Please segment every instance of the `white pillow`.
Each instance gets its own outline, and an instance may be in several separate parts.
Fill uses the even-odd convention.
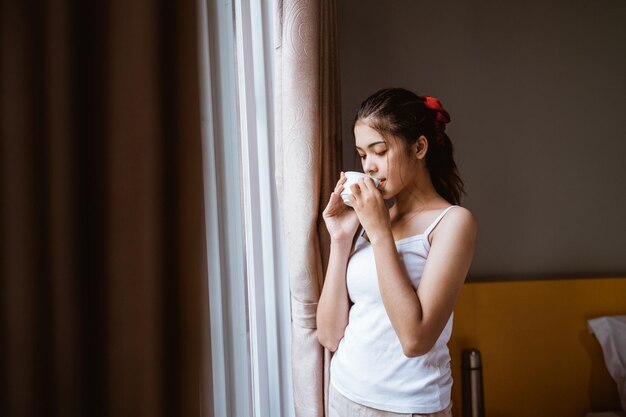
[[[606,366],[610,374],[616,382],[621,402],[622,411],[626,411],[626,315],[618,316],[606,316],[588,320],[588,326],[590,333],[595,334],[601,346]]]

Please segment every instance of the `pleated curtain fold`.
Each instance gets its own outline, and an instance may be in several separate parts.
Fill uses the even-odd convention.
[[[197,2],[139,1],[5,0],[0,4],[0,304],[0,415],[14,417],[97,416],[200,416],[200,383],[203,366],[202,336],[207,330],[206,252],[202,176],[197,19]]]
[[[276,2],[275,58],[276,136],[276,178],[287,251],[291,299],[292,331],[292,359],[294,400],[297,417],[324,417],[327,407],[330,354],[318,343],[316,331],[316,312],[329,252],[329,239],[321,215],[339,175],[341,156],[340,96],[336,5],[334,0],[316,0],[312,1],[280,0]]]

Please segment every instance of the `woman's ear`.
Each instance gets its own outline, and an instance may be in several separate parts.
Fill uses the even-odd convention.
[[[426,155],[428,148],[428,142],[425,136],[421,135],[413,145],[412,148],[414,153],[419,160],[424,159]]]

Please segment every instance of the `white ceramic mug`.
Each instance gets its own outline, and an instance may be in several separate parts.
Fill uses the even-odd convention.
[[[372,177],[366,174],[359,172],[351,171],[343,173],[346,177],[346,181],[343,186],[344,187],[340,195],[344,203],[352,208],[352,205],[348,197],[352,195],[351,186],[354,184],[358,184],[359,178],[368,178],[372,179],[377,188],[380,180]]]

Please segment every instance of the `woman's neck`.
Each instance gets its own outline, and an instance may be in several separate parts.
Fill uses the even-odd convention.
[[[441,205],[448,202],[438,194],[433,185],[428,171],[423,175],[416,175],[415,180],[407,185],[399,194],[395,196],[395,202],[393,208],[395,216],[402,216],[409,213],[419,212],[433,208],[437,208]]]

